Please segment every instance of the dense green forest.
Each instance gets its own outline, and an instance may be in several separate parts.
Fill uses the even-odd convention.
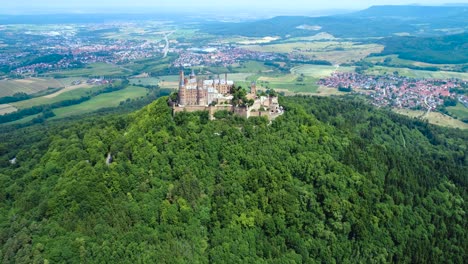
[[[106,115],[65,122],[53,122],[0,132],[0,262],[5,263],[388,263],[462,263],[467,257],[467,149],[468,135],[466,131],[442,128],[377,109],[360,102],[331,98],[293,97],[280,99],[287,112],[271,123],[263,118],[246,119],[227,115],[211,122],[207,112],[181,113],[173,117],[164,97],[132,114]],[[105,164],[109,153],[113,162]],[[15,157],[16,164],[8,162]]]
[[[382,55],[398,54],[400,58],[405,59],[438,64],[457,64],[468,63],[468,33],[464,33],[462,34],[451,35],[440,37],[425,38],[411,37],[398,37],[386,38],[380,41],[385,47]]]

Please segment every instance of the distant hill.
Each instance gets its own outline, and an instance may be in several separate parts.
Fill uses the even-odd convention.
[[[314,17],[280,16],[270,19],[251,22],[237,23],[213,23],[203,26],[203,30],[209,33],[225,35],[242,35],[252,37],[261,37],[274,35],[285,36],[305,36],[321,32],[326,32],[338,37],[350,38],[357,37],[381,37],[390,36],[402,32],[414,35],[425,36],[443,35],[455,29],[460,33],[460,31],[466,31],[468,23],[468,8],[453,7],[405,6],[375,6],[365,10],[345,15]],[[310,30],[313,28],[317,30]]]
[[[381,41],[386,46],[382,53],[383,55],[398,54],[400,58],[404,59],[415,60],[423,62],[444,64],[445,63],[456,63],[454,64],[468,63],[468,33],[460,34],[439,37],[426,38],[408,37],[397,37],[387,38]]]
[[[373,6],[367,9],[353,13],[352,15],[360,17],[393,17],[416,18],[420,18],[424,19],[431,18],[441,18],[457,16],[465,16],[465,20],[468,13],[468,8],[461,8],[458,6],[425,6],[407,5],[403,6],[389,5],[384,5],[382,6]]]

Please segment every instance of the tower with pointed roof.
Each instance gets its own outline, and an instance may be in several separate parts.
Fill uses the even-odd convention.
[[[179,74],[179,93],[178,91],[179,99],[179,105],[185,105],[186,103],[186,94],[185,83],[184,72],[181,70]]]
[[[252,82],[251,85],[251,89],[250,93],[253,95],[256,95],[257,93],[256,82]]]

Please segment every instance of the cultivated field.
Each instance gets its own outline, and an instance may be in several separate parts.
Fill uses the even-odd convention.
[[[468,129],[468,124],[462,122],[462,121],[458,120],[446,115],[436,112],[430,112],[428,116],[427,115],[427,120],[432,124],[449,127],[456,128],[464,129]],[[394,109],[395,112],[401,114],[411,117],[416,117],[418,118],[424,115],[425,111],[418,111],[403,109]]]
[[[451,114],[459,118],[460,119],[468,119],[468,108],[464,107],[461,103],[458,103],[457,106],[453,107],[447,107],[447,109]]]
[[[80,104],[61,108],[54,109],[53,111],[56,115],[53,119],[82,114],[92,112],[104,108],[110,107],[114,107],[118,106],[121,101],[125,101],[127,99],[134,99],[139,98],[147,94],[147,89],[140,87],[130,86],[122,90],[110,93],[101,94],[91,99]]]
[[[302,66],[298,66],[291,69],[291,73],[299,75],[302,74],[309,77],[320,78],[331,76],[332,73],[337,72],[350,72],[354,71],[355,67],[339,67],[333,66],[311,65],[300,65]]]
[[[7,113],[15,112],[17,109],[11,105],[7,104],[0,104],[0,115],[9,114]]]
[[[290,38],[284,41],[287,42],[292,42],[304,41],[308,41],[327,40],[336,40],[336,38],[332,35],[328,33],[324,32],[321,32],[317,34],[312,36],[304,37]]]
[[[19,109],[28,108],[34,106],[46,104],[50,104],[62,101],[74,99],[78,99],[83,96],[85,96],[91,92],[101,89],[103,87],[98,87],[94,86],[89,88],[79,88],[69,91],[60,94],[54,97],[48,97],[44,96],[22,101],[12,103],[10,104]]]
[[[349,93],[338,91],[338,89],[323,86],[319,86],[317,90],[315,95],[320,96],[336,96],[345,95]]]
[[[68,86],[54,93],[43,96],[46,98],[53,98],[58,96],[64,93],[78,89],[87,88],[91,88],[94,86],[86,83],[84,83],[79,85]]]
[[[385,67],[381,66],[376,66],[371,68],[366,71],[367,74],[375,75],[379,75],[390,74],[397,71],[399,75],[414,78],[422,78],[439,79],[456,78],[466,80],[468,80],[468,73],[464,72],[460,72],[438,71],[432,71],[414,70],[406,68]]]
[[[296,42],[267,45],[254,45],[246,46],[245,48],[250,50],[262,52],[285,53],[291,53],[305,56],[315,60],[324,60],[329,61],[335,64],[339,64],[354,61],[358,61],[366,57],[372,53],[379,53],[385,48],[381,45],[373,44],[362,44],[351,42],[325,41],[319,41],[317,42]]]
[[[463,65],[451,64],[434,64],[416,61],[411,60],[401,59],[396,55],[389,55],[385,56],[375,56],[369,57],[364,59],[364,61],[374,63],[372,64],[378,63],[382,63],[387,59],[392,66],[405,67],[409,67],[413,66],[420,67],[436,67],[442,70],[447,71],[453,71],[453,70],[461,67]]]
[[[309,77],[300,77],[299,75],[289,74],[275,74],[277,75],[264,76],[260,76],[257,80],[257,86],[261,88],[267,88],[265,89],[271,88],[277,90],[287,90],[294,93],[315,93],[318,87],[316,83],[318,79]]]
[[[103,63],[96,63],[88,65],[84,68],[68,70],[57,72],[52,72],[47,74],[47,76],[56,77],[79,77],[100,76],[118,76],[127,75],[131,73],[131,71],[127,69],[122,68],[115,65]]]
[[[26,79],[4,80],[0,80],[0,97],[10,96],[16,93],[20,93],[32,94],[40,92],[48,89],[49,88],[60,88],[69,85],[67,79],[40,78],[28,78]]]
[[[135,78],[129,79],[130,84],[135,85],[157,85],[160,83],[161,79],[156,77],[147,77],[145,78]]]

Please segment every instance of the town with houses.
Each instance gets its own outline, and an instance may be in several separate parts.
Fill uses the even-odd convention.
[[[196,49],[190,49],[180,52],[178,57],[173,64],[174,67],[181,67],[204,66],[219,65],[226,66],[231,65],[240,61],[246,60],[273,61],[280,59],[280,55],[272,53],[251,51],[249,50],[236,47],[216,47],[218,48],[208,47],[210,48]]]
[[[111,39],[92,36],[73,34],[68,30],[59,31],[35,33],[31,32],[25,34],[25,38],[31,38],[27,45],[22,45],[18,43],[13,52],[3,52],[0,57],[0,67],[10,67],[12,75],[29,76],[46,72],[50,72],[82,67],[87,64],[98,63],[105,63],[119,65],[134,61],[157,57],[166,52],[176,55],[177,59],[171,63],[173,67],[212,66],[227,66],[245,60],[272,61],[280,59],[282,55],[272,53],[252,51],[238,47],[213,43],[197,47],[191,46],[172,38],[166,45],[163,41],[139,39]],[[63,57],[57,60],[35,62],[27,62],[27,58],[32,55],[42,57],[52,55]],[[105,29],[96,28],[97,31]]]
[[[0,57],[0,67],[11,69],[10,74],[0,78],[23,78],[38,75],[45,72],[57,72],[73,68],[81,68],[93,63],[103,63],[121,66],[127,63],[139,60],[158,58],[167,53],[175,55],[170,65],[174,68],[181,68],[218,66],[227,67],[243,61],[249,60],[267,62],[285,61],[296,62],[306,60],[302,55],[294,53],[285,54],[253,51],[246,49],[242,45],[222,44],[216,42],[191,46],[179,39],[168,40],[165,34],[166,42],[146,39],[117,39],[97,37],[90,34],[84,34],[70,33],[70,28],[66,28],[62,31],[44,32],[40,33],[26,32],[23,37],[29,44],[24,46],[17,44],[13,52],[3,52]],[[433,110],[444,103],[444,98],[454,98],[468,108],[468,97],[463,93],[457,93],[456,89],[468,87],[467,82],[459,79],[418,79],[395,75],[374,76],[355,73],[335,72],[332,76],[318,81],[317,85],[340,89],[346,89],[370,97],[374,105],[381,107],[387,106],[397,108],[420,109]],[[32,55],[41,57],[54,56],[54,59],[29,64],[26,59]],[[104,77],[91,78],[86,83],[92,85],[98,85],[107,84],[110,80]],[[209,80],[203,80],[202,85],[206,90]],[[223,81],[229,81],[225,79],[218,78],[218,84]],[[71,85],[79,85],[83,81],[77,81]],[[223,92],[218,90],[218,94],[225,95],[227,90]],[[95,28],[96,32],[107,28]],[[216,80],[211,80],[211,84],[216,84]],[[208,99],[207,106],[212,102]],[[189,83],[194,80],[189,78]]]
[[[463,94],[457,94],[455,90],[468,86],[468,82],[457,79],[447,79],[443,80],[431,79],[418,79],[395,75],[391,75],[375,76],[348,72],[348,73],[339,72],[334,74],[330,77],[320,80],[317,84],[332,88],[344,89],[366,95],[370,97],[374,105],[381,107],[387,106],[401,108],[435,110],[439,106],[444,104],[444,99],[449,98],[455,98],[468,108],[468,97]]]

